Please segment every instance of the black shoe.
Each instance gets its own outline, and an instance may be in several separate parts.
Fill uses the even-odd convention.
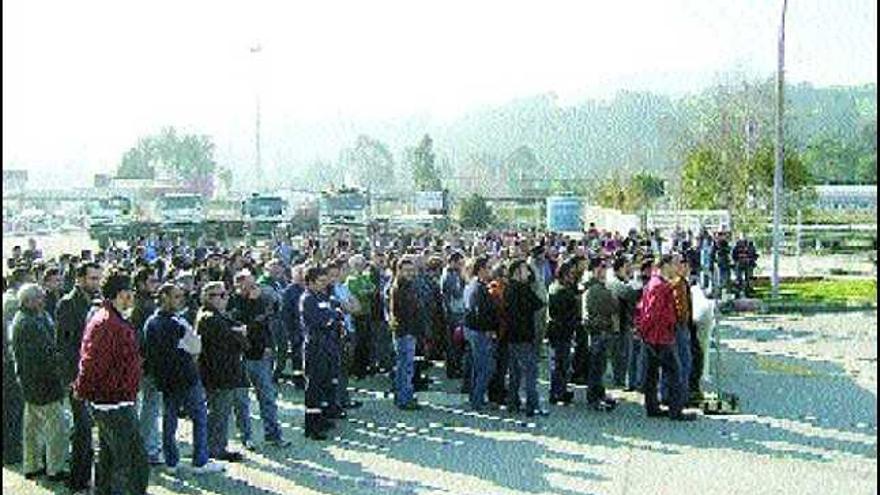
[[[675,415],[670,415],[670,419],[673,421],[678,421],[689,422],[697,420],[697,415],[692,413],[680,413]]]
[[[614,407],[603,401],[597,401],[588,403],[588,407],[593,410],[603,412],[608,412],[613,411]]]
[[[39,477],[46,475],[46,471],[45,468],[40,469],[40,470],[29,473],[25,473],[24,475],[25,479],[29,480],[33,480]]]
[[[423,407],[414,400],[413,400],[402,406],[398,406],[399,409],[407,411],[414,411],[421,410],[422,408]]]
[[[647,417],[651,418],[662,417],[668,417],[668,412],[663,410],[658,410],[656,411],[648,411],[647,413]]]
[[[244,460],[244,456],[240,453],[236,452],[226,451],[215,458],[218,460],[234,463],[241,462]]]
[[[71,493],[83,492],[87,492],[90,490],[90,486],[89,482],[82,483],[74,482],[69,478],[65,483],[65,485]]]
[[[320,441],[324,441],[328,439],[328,437],[325,433],[321,431],[315,432],[307,432],[309,431],[305,432],[305,437],[312,440]]]
[[[348,416],[346,412],[341,410],[337,411],[334,411],[325,413],[324,417],[326,418],[333,419],[344,419]]]
[[[51,482],[63,482],[67,481],[70,477],[69,473],[65,472],[61,471],[63,472],[56,473],[55,475],[51,475],[47,476],[47,480]]]
[[[291,445],[291,442],[288,441],[281,438],[276,439],[269,439],[265,441],[266,444],[273,447],[281,448],[285,448]]]
[[[608,405],[612,409],[617,407],[619,402],[615,399],[611,397],[606,397],[601,401],[604,403]]]
[[[342,407],[346,409],[355,409],[359,408],[363,406],[363,404],[361,401],[353,400],[342,406]]]

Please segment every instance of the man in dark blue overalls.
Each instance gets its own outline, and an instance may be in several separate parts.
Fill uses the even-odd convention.
[[[311,267],[306,270],[304,278],[307,287],[300,301],[300,314],[305,340],[305,375],[306,379],[305,400],[305,437],[317,440],[327,440],[325,432],[331,425],[326,416],[335,398],[335,390],[332,381],[335,376],[333,365],[332,342],[332,334],[340,330],[340,315],[331,303],[327,294],[328,278],[324,269],[320,267]]]

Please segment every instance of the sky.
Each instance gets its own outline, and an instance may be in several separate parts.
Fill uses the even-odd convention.
[[[113,172],[126,148],[166,125],[213,136],[219,163],[236,167],[239,162],[253,163],[254,108],[259,94],[266,157],[295,154],[293,161],[324,155],[358,133],[359,124],[418,116],[436,122],[449,122],[466,111],[540,93],[554,92],[564,106],[589,98],[608,98],[621,89],[657,91],[676,95],[699,90],[733,75],[765,79],[774,75],[781,1],[758,0],[570,1],[324,1],[318,2],[88,1],[3,0],[3,167],[28,169],[32,183],[53,186],[90,184],[94,173]],[[786,80],[823,86],[877,83],[877,7],[874,0],[789,0],[786,22]],[[324,140],[293,150],[279,142],[296,129],[323,129]]]

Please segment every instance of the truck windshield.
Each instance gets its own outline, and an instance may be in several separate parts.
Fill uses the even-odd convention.
[[[342,194],[338,195],[326,195],[322,197],[323,210],[329,213],[342,210],[355,210],[353,211],[364,210],[366,202],[364,196],[359,194]]]
[[[198,196],[175,196],[173,197],[164,197],[162,200],[162,205],[164,209],[192,209],[201,206],[201,198]]]
[[[284,203],[281,198],[252,198],[248,200],[247,207],[247,213],[252,216],[281,216],[283,213],[283,207]]]
[[[105,210],[119,210],[126,211],[130,209],[130,201],[126,198],[110,198],[108,199],[103,199],[99,200],[98,204],[98,208]]]

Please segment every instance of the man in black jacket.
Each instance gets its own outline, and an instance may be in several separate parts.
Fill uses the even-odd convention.
[[[246,327],[228,317],[225,313],[229,298],[223,281],[208,282],[202,289],[203,306],[198,313],[196,323],[196,333],[202,338],[202,351],[199,356],[200,375],[206,390],[208,407],[207,419],[209,455],[213,458],[226,461],[237,462],[243,460],[240,453],[228,451],[228,421],[234,401],[236,389],[247,387],[242,364],[242,353],[247,347]]]
[[[509,267],[509,284],[505,291],[505,306],[508,312],[508,343],[510,377],[508,390],[510,407],[514,410],[519,410],[520,406],[519,390],[522,377],[525,379],[526,395],[526,416],[532,416],[539,412],[539,398],[537,390],[537,364],[538,356],[535,344],[535,312],[545,305],[532,290],[530,278],[533,272],[524,260],[515,260]]]
[[[469,343],[473,366],[469,401],[472,408],[478,411],[486,407],[486,394],[489,380],[494,371],[495,364],[494,360],[495,350],[498,335],[499,319],[495,305],[490,297],[487,286],[490,276],[488,264],[490,260],[485,256],[479,256],[473,260],[471,271],[472,280],[465,289],[465,333]]]
[[[62,381],[69,396],[73,422],[71,433],[71,443],[72,449],[70,478],[67,485],[74,491],[86,490],[90,485],[94,453],[92,442],[92,434],[93,420],[86,402],[75,397],[70,387],[77,375],[82,337],[86,324],[86,319],[93,303],[99,292],[102,278],[102,268],[96,263],[86,262],[76,267],[75,287],[58,301],[55,313],[55,339],[61,358],[60,364]]]
[[[260,288],[249,270],[243,269],[234,276],[236,293],[232,297],[229,303],[231,317],[247,327],[248,347],[244,353],[246,374],[248,381],[255,389],[260,407],[260,416],[263,423],[265,442],[275,446],[285,446],[289,444],[282,439],[281,430],[277,417],[276,390],[272,379],[273,367],[273,342],[269,324],[269,310]],[[250,414],[250,401],[246,391],[243,395],[239,392],[236,402],[239,426],[246,446],[252,449]]]
[[[573,400],[573,392],[567,390],[567,384],[570,374],[572,337],[581,325],[581,308],[577,286],[578,275],[576,269],[576,263],[574,259],[569,259],[559,265],[556,275],[556,279],[549,288],[549,320],[547,336],[551,347],[550,373],[551,377],[550,392],[550,401],[569,403]]]
[[[138,420],[141,435],[144,440],[149,463],[153,465],[162,465],[159,426],[162,396],[155,382],[155,378],[149,369],[145,369],[140,383]],[[135,299],[130,321],[138,336],[138,340],[141,356],[145,358],[145,323],[157,310],[155,299],[156,290],[159,285],[159,279],[154,267],[145,266],[138,269],[132,278],[132,284],[135,289]]]

